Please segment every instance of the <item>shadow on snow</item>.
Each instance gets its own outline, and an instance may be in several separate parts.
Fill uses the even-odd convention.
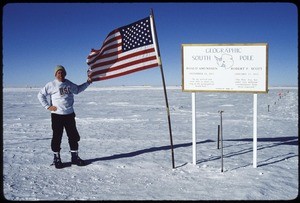
[[[153,147],[126,153],[115,154],[110,156],[103,157],[91,159],[86,160],[87,164],[90,164],[94,162],[101,161],[111,160],[125,158],[137,156],[142,154],[149,153],[166,150],[170,150],[172,146],[168,145],[167,146]],[[283,137],[263,138],[259,138],[257,139],[258,143],[261,142],[274,142],[271,144],[258,147],[258,150],[261,150],[267,148],[275,147],[281,145],[298,145],[298,137],[296,136],[289,136],[287,137]],[[243,149],[239,151],[229,153],[223,156],[226,158],[252,152],[253,151],[252,147],[247,149]],[[298,155],[292,155],[291,153],[287,153],[288,157],[285,156],[285,157],[279,160],[270,162],[268,164],[266,163],[258,165],[258,166],[262,166],[279,162],[292,157],[296,156]],[[242,139],[224,139],[224,142],[230,141],[239,142],[243,141],[244,142],[251,142],[254,140],[251,138],[246,138]],[[192,142],[188,142],[188,143],[177,144],[173,146],[173,149],[184,147],[188,147],[192,146]],[[200,160],[197,161],[197,164],[209,161],[220,159],[220,157],[211,157],[210,159]],[[206,143],[215,142],[214,140],[208,139],[206,140],[197,142],[197,144],[202,144]]]
[[[116,154],[111,156],[97,158],[91,159],[86,160],[87,163],[90,164],[94,162],[101,161],[117,159],[124,158],[132,157],[147,153],[149,153],[166,150],[170,150],[172,146],[168,145],[167,146],[153,147],[146,149],[139,150],[127,153]],[[190,143],[186,143],[173,145],[173,149],[192,146],[192,142],[188,142]],[[207,139],[209,140],[201,141],[197,142],[197,144],[201,144],[209,142],[214,142],[213,140]]]
[[[299,142],[297,136],[286,136],[288,137],[284,137],[262,138],[257,138],[257,140],[258,144],[262,142],[266,142],[266,144],[264,143],[257,147],[258,152],[259,150],[276,147],[282,145],[293,145],[298,146]],[[259,167],[284,161],[291,158],[296,157],[299,155],[297,154],[292,153],[288,153],[286,154],[278,155],[274,157],[274,156],[262,161],[259,162],[257,166]],[[224,157],[225,158],[229,158],[231,157],[253,152],[253,148],[252,146],[248,148],[244,148],[237,151],[232,151],[228,153],[225,152]],[[224,143],[226,141],[232,142],[230,141],[236,142],[247,142],[251,143],[253,142],[253,138],[244,138],[242,139],[224,139]],[[206,162],[211,161],[217,160],[221,158],[220,156],[214,156],[207,159],[198,160],[197,163],[198,164]],[[222,148],[234,147],[234,145],[228,145]],[[247,164],[245,167],[252,164]],[[241,168],[242,167],[238,167],[234,169]],[[240,143],[238,144],[241,145]]]
[[[257,142],[278,142],[278,145],[298,145],[298,137],[296,136],[289,136],[285,137],[278,137],[262,138],[257,138]],[[224,141],[241,141],[252,142],[253,140],[253,138],[245,138],[243,139],[224,139]]]

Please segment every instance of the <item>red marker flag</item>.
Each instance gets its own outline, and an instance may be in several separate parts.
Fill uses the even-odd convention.
[[[157,50],[152,17],[148,17],[133,23],[116,29],[109,33],[103,43],[102,47],[98,50],[92,49],[87,58],[87,63],[89,67],[88,72],[89,77],[91,77],[93,81],[97,81],[104,80],[121,76],[143,70],[159,66],[160,64]]]

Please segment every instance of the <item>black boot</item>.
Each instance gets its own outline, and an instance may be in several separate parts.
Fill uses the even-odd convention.
[[[51,165],[55,165],[55,168],[59,169],[63,168],[63,165],[61,161],[60,154],[59,153],[55,153],[54,156],[53,164]]]
[[[86,165],[85,161],[81,159],[78,155],[78,151],[71,151],[71,163],[76,165],[78,166],[82,166]]]

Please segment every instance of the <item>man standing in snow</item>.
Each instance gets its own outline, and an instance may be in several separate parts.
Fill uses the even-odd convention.
[[[51,116],[53,135],[51,143],[51,148],[54,153],[54,164],[56,168],[63,168],[60,156],[60,149],[63,132],[64,127],[68,136],[68,140],[71,152],[71,163],[82,167],[86,163],[78,155],[78,142],[80,139],[80,137],[76,127],[75,115],[73,107],[74,99],[74,95],[72,94],[77,94],[85,90],[93,81],[89,78],[86,82],[79,86],[66,79],[65,80],[66,72],[65,67],[58,65],[55,69],[54,73],[56,79],[53,81],[46,84],[46,86],[41,89],[38,94],[38,98],[43,107],[51,111]],[[49,103],[46,96],[50,96],[50,101]]]

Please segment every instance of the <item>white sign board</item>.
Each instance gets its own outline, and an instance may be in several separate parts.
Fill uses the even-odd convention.
[[[191,92],[204,91],[235,92],[241,92],[264,93],[268,92],[268,45],[264,43],[250,44],[182,44],[182,90]]]

